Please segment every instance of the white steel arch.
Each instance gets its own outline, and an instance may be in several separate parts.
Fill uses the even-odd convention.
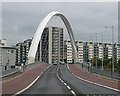
[[[73,50],[74,58],[74,63],[75,63],[79,62],[77,49],[76,48],[75,41],[71,26],[70,25],[67,19],[63,14],[59,12],[54,11],[50,13],[41,21],[41,22],[38,27],[34,35],[30,48],[28,55],[28,64],[33,63],[34,63],[35,59],[35,57],[37,50],[38,45],[41,38],[41,36],[45,27],[50,19],[54,16],[59,16],[61,18],[65,25],[67,29],[71,42]]]

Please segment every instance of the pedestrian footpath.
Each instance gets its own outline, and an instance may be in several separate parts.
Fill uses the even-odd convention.
[[[12,95],[23,89],[28,86],[28,85],[32,83],[32,81],[34,81],[36,77],[37,79],[37,75],[38,77],[46,68],[47,70],[47,67],[51,65],[48,64],[41,64],[35,68],[33,68],[30,70],[24,72],[16,78],[15,79],[8,81],[10,82],[2,83],[2,94],[11,94]]]

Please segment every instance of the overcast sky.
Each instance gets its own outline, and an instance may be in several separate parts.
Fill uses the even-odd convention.
[[[35,3],[31,2],[33,3],[26,2],[28,3],[22,2],[24,3],[9,3],[6,2],[2,3],[2,38],[7,39],[9,44],[10,45],[14,45],[17,43],[27,39],[32,38],[38,26],[41,21],[49,12],[56,11],[62,12],[66,17],[70,23],[72,27],[75,39],[78,40],[88,41],[92,40],[95,41],[96,39],[95,35],[96,31],[98,34],[97,39],[100,43],[101,39],[101,32],[103,32],[104,38],[104,42],[111,42],[112,39],[110,38],[112,37],[111,33],[111,28],[105,29],[105,26],[109,26],[113,25],[114,27],[115,42],[118,42],[118,3],[116,2],[104,2],[100,3],[96,2],[97,3],[89,2],[91,3],[85,2],[80,2],[75,3],[75,2],[68,3],[62,2],[64,3],[40,3],[42,2]],[[65,39],[68,39],[69,37],[66,31],[66,29],[59,17],[53,17],[49,22],[47,26],[56,26],[63,27],[64,29],[64,33]]]

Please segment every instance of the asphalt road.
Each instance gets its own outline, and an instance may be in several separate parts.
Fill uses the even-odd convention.
[[[77,94],[118,94],[118,92],[110,90],[110,89],[105,88],[95,85],[88,83],[84,81],[78,79],[73,76],[68,70],[66,65],[59,65],[59,69],[58,72],[57,70],[58,65],[54,65],[50,67],[38,80],[34,85],[24,92],[21,94],[72,94],[70,90],[57,78],[57,72],[62,80],[68,84],[66,85],[69,85],[72,90]]]
[[[76,94],[118,94],[118,92],[110,90],[110,89],[105,88],[95,85],[88,83],[84,81],[80,80],[76,78],[68,71],[67,66],[63,65],[61,65],[59,73],[61,78],[62,79],[74,90]]]
[[[33,86],[21,94],[72,94],[68,88],[57,78],[57,65],[52,65],[51,68],[48,69],[38,80]]]

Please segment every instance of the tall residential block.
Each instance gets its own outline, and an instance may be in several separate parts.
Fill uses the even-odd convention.
[[[79,59],[80,63],[83,63],[83,47],[84,43],[81,41],[77,41],[75,42],[76,44],[79,56]]]
[[[60,63],[58,62],[63,62],[64,60],[64,51],[63,47],[64,49],[63,42],[63,28],[55,27],[46,27],[43,32],[42,35],[40,43],[41,49],[41,61],[43,61],[50,64],[57,62]]]
[[[71,42],[70,40],[65,40],[64,43],[64,62],[67,63],[73,63],[73,51],[72,47]]]
[[[22,63],[25,64],[27,60],[28,54],[30,47],[32,39],[28,39],[20,43],[16,44],[16,66],[20,66]],[[39,61],[40,59],[40,43],[39,43],[36,55],[35,60],[35,61]]]

